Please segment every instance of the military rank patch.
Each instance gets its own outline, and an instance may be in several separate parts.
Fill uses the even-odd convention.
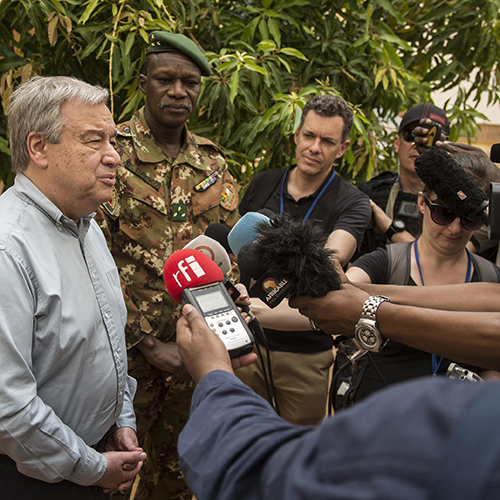
[[[186,213],[186,205],[184,204],[174,203],[172,206],[172,221],[177,222],[184,222],[187,220]]]
[[[102,208],[113,218],[116,218],[119,214],[118,215],[119,210],[118,203],[118,194],[116,188],[116,186],[113,186],[112,193],[112,198],[108,201],[102,204]]]
[[[222,187],[221,204],[222,207],[229,211],[236,209],[238,205],[238,195],[235,187],[230,183],[224,183]]]

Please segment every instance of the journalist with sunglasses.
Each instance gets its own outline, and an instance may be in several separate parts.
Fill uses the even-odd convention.
[[[423,188],[422,182],[416,173],[414,163],[420,154],[415,143],[414,130],[424,121],[430,123],[426,132],[434,126],[441,128],[441,140],[446,139],[450,132],[450,125],[444,110],[430,103],[423,103],[412,107],[402,116],[397,135],[394,141],[394,148],[397,155],[399,167],[398,172],[386,171],[359,186],[359,189],[369,196],[372,201],[374,228],[366,233],[361,249],[358,256],[390,243],[412,240],[420,235],[421,227],[417,205],[417,195]]]
[[[417,206],[421,217],[422,233],[415,241],[392,244],[361,256],[345,273],[352,283],[390,284],[426,287],[484,281],[500,282],[500,270],[491,262],[468,251],[467,245],[473,233],[483,225],[482,217],[468,218],[458,216],[435,195],[426,185],[417,197]],[[372,353],[356,366],[355,373],[337,377],[336,395],[343,384],[341,392],[349,385],[349,397],[335,397],[335,409],[349,405],[388,385],[408,379],[429,375],[467,376],[471,379],[478,380],[477,374],[482,378],[500,378],[500,373],[481,367],[457,364],[454,360],[439,356],[390,340],[379,353]],[[470,161],[462,154],[451,155],[459,165],[467,168],[474,178],[475,171],[470,171]],[[352,350],[349,339],[341,347],[337,367],[342,361],[342,352]],[[434,151],[428,151],[424,155],[432,155]],[[355,380],[359,381],[357,388]]]

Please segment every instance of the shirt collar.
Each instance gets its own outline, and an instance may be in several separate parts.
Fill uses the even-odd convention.
[[[302,199],[310,199],[308,198],[314,199],[317,197],[326,184],[334,174],[335,173],[335,169],[332,165],[330,172],[323,182],[315,192],[305,197],[301,198]],[[287,186],[289,182],[286,182],[284,188],[284,194],[289,198],[293,198],[289,195]],[[297,164],[290,166],[290,171],[295,168],[297,168]]]
[[[21,172],[16,175],[14,183],[14,188],[16,195],[31,205],[35,207],[47,217],[58,228],[64,226],[70,229],[74,232],[77,228],[76,224],[72,220],[65,216],[59,208],[52,202],[47,197],[28,177]],[[94,212],[80,219],[78,225],[78,232],[80,236],[84,236],[87,232],[91,221],[96,213]]]

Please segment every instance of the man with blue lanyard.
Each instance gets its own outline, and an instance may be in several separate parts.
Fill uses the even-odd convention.
[[[349,146],[349,135],[353,121],[353,113],[348,104],[340,97],[328,95],[318,95],[309,100],[304,108],[299,128],[294,137],[296,145],[296,164],[286,169],[263,171],[252,181],[239,207],[241,215],[265,208],[277,214],[285,212],[300,220],[312,220],[318,223],[329,236],[327,246],[335,250],[337,258],[343,266],[347,264],[359,245],[363,234],[370,221],[371,211],[369,198],[335,173],[334,162],[342,156]],[[275,309],[270,310],[256,299],[252,299],[252,308],[264,327],[270,350],[274,381],[281,415],[290,422],[303,425],[318,423],[325,415],[329,370],[333,362],[333,337],[312,329],[313,325],[283,303]],[[238,376],[258,393],[266,398],[266,391],[260,367],[255,364],[239,371]]]

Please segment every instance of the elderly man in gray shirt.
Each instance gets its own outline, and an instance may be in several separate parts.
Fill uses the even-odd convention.
[[[2,499],[83,499],[108,498],[110,489],[128,489],[146,457],[137,442],[132,402],[136,382],[128,377],[124,331],[126,312],[117,270],[102,234],[93,218],[93,213],[101,203],[111,198],[119,157],[115,150],[115,124],[107,107],[108,91],[68,77],[35,77],[17,89],[10,104],[8,121],[15,185],[0,196],[0,365],[0,486]]]

